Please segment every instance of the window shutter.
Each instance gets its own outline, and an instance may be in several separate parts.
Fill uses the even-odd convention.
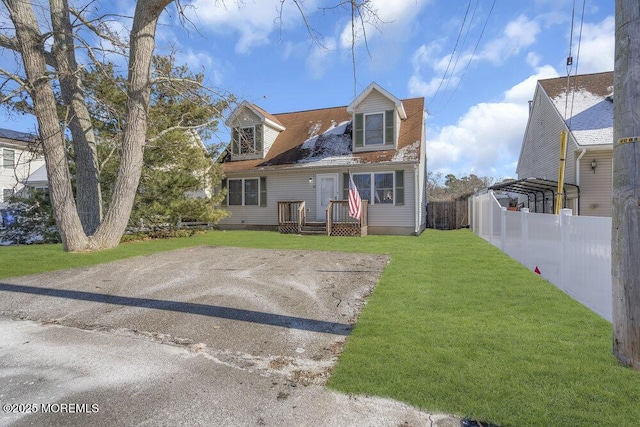
[[[224,198],[220,201],[221,206],[228,206],[228,191],[227,180],[226,178],[221,180],[221,191],[225,191],[226,194],[225,194]]]
[[[256,153],[258,154],[262,154],[263,146],[263,126],[261,125],[256,125],[255,128],[255,143]]]
[[[343,193],[342,200],[348,200],[349,180],[349,173],[343,173]]]
[[[238,144],[239,138],[239,133],[237,128],[233,128],[232,133],[232,154],[234,155],[238,155],[239,153],[239,142]]]
[[[354,121],[354,147],[363,147],[364,130],[363,127],[363,113],[356,113]]]
[[[404,205],[404,170],[395,170],[395,205]]]
[[[385,145],[395,145],[395,128],[394,130],[395,115],[394,110],[389,110],[385,112]]]
[[[267,178],[265,177],[260,177],[260,195],[259,206],[262,207],[266,207],[267,205]]]

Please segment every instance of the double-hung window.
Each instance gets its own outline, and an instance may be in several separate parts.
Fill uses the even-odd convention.
[[[266,206],[266,178],[262,177],[259,178],[228,179],[227,184],[228,206]]]
[[[384,113],[376,113],[372,114],[365,114],[364,119],[364,135],[365,133],[364,144],[367,145],[379,145],[384,144]]]
[[[370,205],[381,204],[394,204],[395,200],[395,194],[394,190],[395,186],[393,172],[384,172],[380,173],[353,174],[354,183],[359,192],[361,199],[368,200]]]
[[[15,167],[15,151],[13,150],[7,149],[3,149],[2,154],[2,160],[3,168],[8,169],[14,169]]]

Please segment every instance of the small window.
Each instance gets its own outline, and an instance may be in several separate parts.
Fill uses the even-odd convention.
[[[3,149],[3,167],[6,169],[14,169],[15,167],[15,151],[13,150],[7,149]]]
[[[260,180],[256,177],[251,179],[228,179],[228,204],[231,206],[235,205],[238,206],[258,206],[260,203]]]
[[[9,201],[14,194],[14,193],[13,189],[6,189],[6,188],[2,190],[2,202],[9,202]]]
[[[375,114],[366,114],[364,122],[365,125],[364,130],[365,138],[364,145],[379,145],[384,144],[384,113],[377,113]]]

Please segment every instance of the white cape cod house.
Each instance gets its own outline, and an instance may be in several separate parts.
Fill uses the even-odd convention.
[[[270,114],[254,104],[244,101],[237,107],[225,123],[231,130],[232,140],[222,160],[226,177],[223,184],[227,192],[226,205],[231,216],[219,222],[222,229],[278,229],[282,232],[300,233],[306,230],[333,235],[393,234],[418,235],[424,230],[426,223],[425,194],[426,159],[424,129],[424,98],[399,99],[373,82],[347,106],[277,114]],[[347,200],[349,173],[351,173],[363,201],[364,211],[360,220],[348,217]]]

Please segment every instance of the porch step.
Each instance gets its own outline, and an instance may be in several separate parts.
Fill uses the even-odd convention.
[[[308,222],[301,226],[301,234],[306,235],[326,235],[327,231],[326,224],[322,222]]]

